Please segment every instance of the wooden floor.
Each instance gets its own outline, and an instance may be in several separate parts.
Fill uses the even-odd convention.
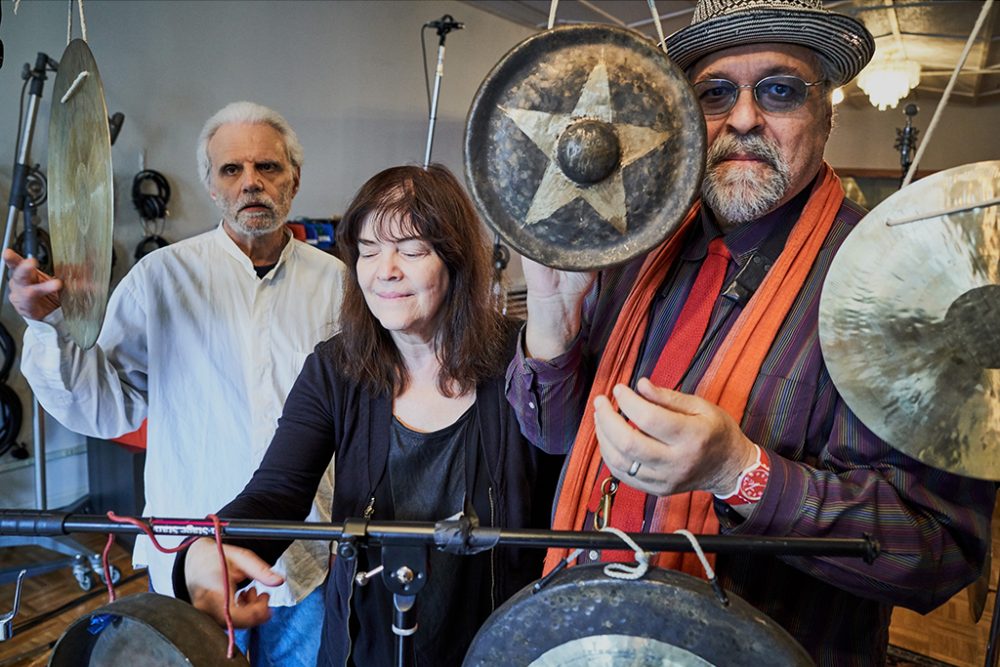
[[[968,590],[960,592],[944,605],[926,616],[906,609],[895,609],[890,630],[890,643],[957,667],[983,667],[1000,571],[1000,501],[993,514],[992,531],[993,556],[988,592],[982,617],[978,623],[974,622],[970,609]]]
[[[85,595],[74,577],[70,568],[65,568],[23,580],[19,613],[14,619],[14,637],[0,644],[0,667],[43,667],[47,664],[52,646],[72,622],[89,611],[108,603],[107,591],[99,581],[91,590],[99,592],[88,600],[43,623],[22,632],[18,626]],[[50,561],[59,556],[36,547],[0,548],[0,569]],[[131,558],[125,550],[115,543],[110,554],[111,563],[118,567],[123,581],[135,573],[131,566]],[[116,588],[119,597],[146,591],[148,587],[146,575],[142,572],[136,579]],[[0,585],[0,615],[9,612],[13,603],[14,583]],[[105,536],[91,534],[75,536],[80,544],[99,553],[104,548]]]
[[[925,616],[903,609],[896,609],[890,631],[890,638],[893,645],[956,667],[983,667],[1000,565],[994,560],[984,615],[978,623],[973,623],[966,592],[960,593],[942,607]],[[108,603],[106,593],[101,593],[46,622],[23,632],[18,632],[19,625],[84,595],[68,568],[24,580],[20,610],[14,621],[14,638],[0,644],[0,667],[45,667],[52,647],[71,622],[93,609]],[[51,560],[52,554],[33,547],[0,549],[0,568],[27,563]],[[113,548],[111,560],[121,571],[123,580],[134,574],[127,552],[116,544]],[[118,596],[147,591],[147,578],[141,573],[137,579],[118,588]],[[13,597],[13,584],[0,585],[0,615],[10,610]],[[104,536],[84,535],[77,538],[85,546],[99,552],[103,547]],[[1000,555],[1000,521],[994,521],[993,532],[994,554]],[[902,662],[896,664],[922,664]]]

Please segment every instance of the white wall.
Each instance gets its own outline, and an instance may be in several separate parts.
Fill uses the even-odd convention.
[[[448,12],[467,27],[448,36],[433,158],[460,173],[462,136],[467,109],[481,80],[506,51],[533,32],[462,3],[447,1],[371,2],[90,0],[84,3],[89,44],[101,71],[109,112],[124,112],[125,124],[114,147],[116,278],[131,265],[135,246],[144,235],[130,200],[131,183],[144,152],[146,167],[161,171],[171,184],[170,216],[162,234],[173,241],[209,229],[217,223],[217,213],[196,176],[194,152],[197,135],[205,119],[228,102],[246,98],[279,109],[296,129],[306,149],[302,185],[291,214],[318,217],[342,212],[352,193],[374,172],[395,164],[423,161],[428,111],[420,46],[420,26]],[[21,66],[42,50],[58,61],[66,45],[67,5],[64,1],[24,1],[15,17],[11,0],[1,0],[6,61],[0,72],[0,188],[5,210],[14,155]],[[50,455],[49,506],[66,504],[86,492],[86,469],[82,454],[55,459],[59,452],[77,450],[84,440],[52,424],[48,429]],[[11,463],[9,455],[0,459],[0,507],[30,507],[33,498],[31,468]],[[48,119],[53,80],[46,82],[32,153],[33,161],[46,164]],[[20,342],[21,323],[6,304],[1,317]],[[433,30],[426,31],[431,84],[438,40]],[[30,419],[27,415],[20,440],[31,444]],[[20,376],[11,383],[23,387]]]

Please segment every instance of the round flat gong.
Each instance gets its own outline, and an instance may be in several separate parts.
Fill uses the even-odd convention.
[[[839,249],[825,280],[820,303],[820,341],[831,378],[849,407],[867,427],[893,447],[932,467],[979,479],[1000,480],[1000,216],[1000,160],[955,167],[926,177],[891,195],[861,220]]]
[[[470,109],[464,142],[465,174],[471,194],[486,222],[515,250],[547,266],[572,270],[589,270],[619,264],[650,250],[675,231],[696,197],[704,171],[706,138],[702,111],[683,74],[652,41],[633,31],[604,25],[581,25],[556,28],[530,37],[506,54],[481,84]]]

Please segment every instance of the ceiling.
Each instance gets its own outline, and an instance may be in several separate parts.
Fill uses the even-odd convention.
[[[827,0],[825,8],[855,17],[864,23],[876,38],[879,51],[896,51],[921,64],[922,71],[920,84],[910,98],[938,97],[945,88],[984,5],[984,0]],[[952,91],[950,102],[969,104],[1000,102],[1000,2],[995,2],[983,25]],[[586,22],[608,23],[633,28],[655,39],[656,28],[647,0],[563,0],[557,4],[556,25]],[[517,23],[541,30],[547,27],[551,2],[547,0],[467,0],[469,4]],[[697,0],[656,0],[655,5],[665,36],[689,24]],[[867,103],[863,92],[852,83],[845,91],[848,104],[860,106]]]

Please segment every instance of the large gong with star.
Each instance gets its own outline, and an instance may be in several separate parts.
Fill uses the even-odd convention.
[[[682,73],[654,43],[635,31],[602,25],[579,25],[556,28],[530,37],[506,54],[481,84],[470,109],[464,143],[465,171],[471,194],[486,222],[517,251],[549,267],[572,270],[598,269],[622,263],[651,249],[674,232],[697,195],[705,165],[705,123],[694,94]]]

